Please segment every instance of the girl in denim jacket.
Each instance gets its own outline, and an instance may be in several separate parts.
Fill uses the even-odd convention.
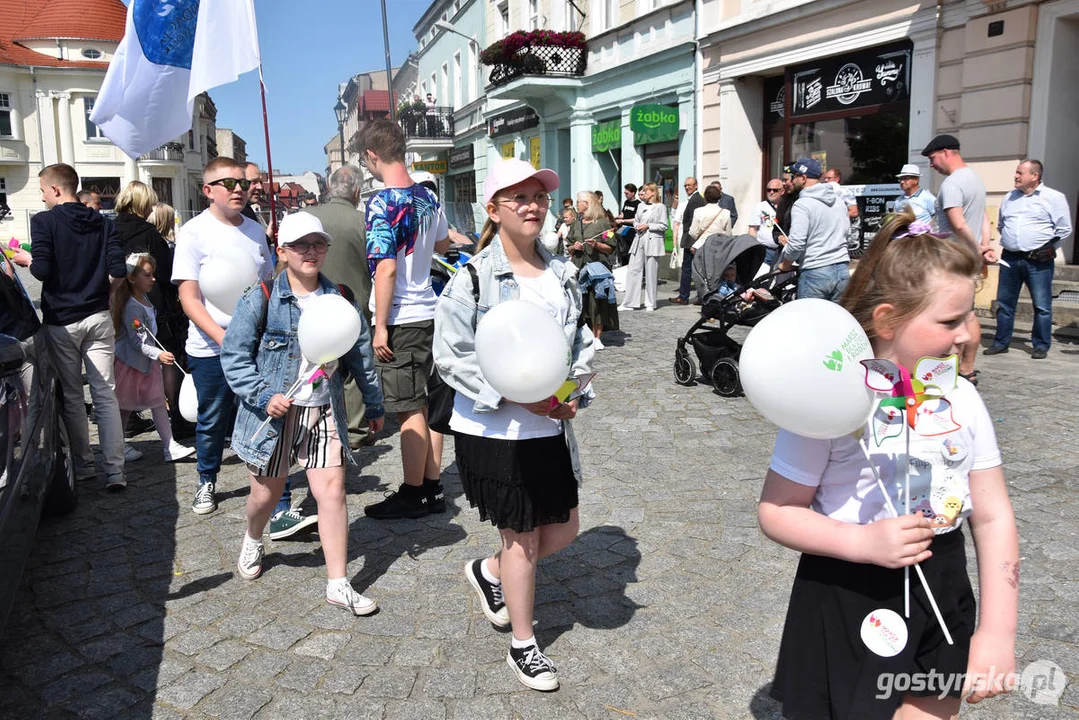
[[[247,528],[237,565],[240,576],[251,580],[261,575],[264,550],[261,537],[294,462],[304,465],[309,485],[318,505],[318,526],[328,572],[327,601],[361,616],[376,611],[377,604],[354,590],[347,577],[347,519],[344,461],[355,462],[341,442],[347,435],[342,380],[333,362],[319,383],[306,383],[294,398],[286,398],[284,392],[300,374],[301,352],[297,335],[298,320],[307,301],[323,293],[339,294],[338,288],[320,273],[332,237],[325,233],[319,220],[306,212],[287,216],[280,226],[278,256],[286,267],[269,288],[255,286],[238,302],[222,346],[221,361],[226,380],[240,400],[233,436],[233,449],[251,470],[251,490],[247,503]],[[383,427],[382,393],[377,385],[369,327],[360,312],[362,331],[356,343],[339,361],[358,379],[367,409],[365,413],[372,435]],[[268,427],[260,427],[269,416]]]
[[[444,290],[436,309],[433,357],[441,377],[457,391],[450,426],[455,434],[456,461],[466,497],[479,514],[499,529],[503,546],[490,557],[466,563],[465,572],[487,618],[498,627],[512,626],[512,639],[507,661],[523,684],[538,691],[558,688],[557,669],[537,646],[532,627],[537,561],[570,545],[578,533],[578,489],[580,466],[569,420],[576,416],[579,400],[553,404],[548,400],[523,405],[504,399],[485,381],[475,353],[475,327],[484,313],[500,301],[519,299],[540,305],[560,322],[572,347],[572,375],[587,372],[593,355],[592,334],[586,327],[577,328],[582,306],[572,264],[551,255],[537,239],[549,207],[548,193],[558,188],[558,176],[551,170],[538,170],[521,160],[506,160],[492,167],[485,182],[485,200],[488,218],[477,255],[469,261],[475,268],[479,302],[474,301],[472,273],[458,272]]]

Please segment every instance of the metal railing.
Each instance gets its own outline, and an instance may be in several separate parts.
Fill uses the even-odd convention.
[[[408,138],[454,138],[454,129],[453,108],[444,106],[423,107],[412,106],[400,109],[399,122]]]
[[[149,160],[168,161],[183,162],[184,158],[184,151],[183,147],[180,143],[170,142],[140,156],[140,160]]]
[[[520,77],[528,75],[537,75],[571,77],[578,77],[584,74],[587,56],[585,51],[579,48],[552,46],[529,46],[520,50],[511,62],[495,64],[491,71],[489,79],[490,85],[495,87],[506,84]]]

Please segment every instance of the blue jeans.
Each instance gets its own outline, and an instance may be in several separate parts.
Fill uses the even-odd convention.
[[[189,357],[189,368],[197,388],[198,408],[195,437],[198,475],[200,483],[215,482],[221,465],[224,444],[235,401],[235,397],[225,378],[219,357]]]
[[[811,298],[818,298],[837,302],[849,282],[850,276],[848,261],[821,267],[802,270],[798,280],[797,295],[798,299]]]
[[[687,248],[682,250],[683,258],[678,295],[682,299],[688,301],[691,289],[693,287],[692,272],[692,262],[695,255]]]
[[[1018,254],[1004,249],[1002,257],[1011,267],[1000,264],[997,299],[997,329],[993,345],[1007,347],[1011,342],[1014,326],[1015,313],[1022,285],[1026,285],[1030,293],[1034,310],[1032,344],[1035,349],[1049,350],[1052,334],[1052,282],[1054,274],[1054,259],[1041,263],[1033,262]]]

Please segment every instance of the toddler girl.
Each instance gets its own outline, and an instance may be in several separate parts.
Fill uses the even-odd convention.
[[[942,414],[939,427],[960,426],[944,435],[906,429],[907,413],[875,413],[869,425],[856,435],[817,441],[780,430],[760,501],[758,518],[767,537],[802,553],[790,599],[772,693],[788,718],[952,718],[965,694],[971,703],[1006,691],[1004,680],[1014,677],[1019,563],[1017,533],[991,418],[976,389],[959,376],[942,389],[947,402],[932,402],[928,409]],[[894,217],[880,230],[841,299],[869,336],[875,356],[913,372],[922,357],[947,358],[971,338],[967,332],[981,260],[965,242],[908,229],[915,217],[910,212]],[[950,645],[914,572],[910,573],[910,617],[904,620],[904,569],[918,562],[954,643]],[[968,518],[977,554],[980,596],[976,626],[975,600],[967,574],[962,524]],[[908,693],[882,693],[882,683],[896,677],[941,679]],[[894,506],[902,512],[908,471],[911,513],[893,517],[866,456],[870,455]]]
[[[114,369],[116,395],[121,413],[121,423],[125,427],[131,413],[147,409],[151,410],[154,424],[164,446],[163,454],[165,462],[172,462],[191,456],[195,449],[175,442],[169,420],[163,385],[162,364],[169,365],[175,362],[173,354],[162,349],[155,340],[158,328],[155,310],[147,296],[155,282],[156,263],[152,255],[146,253],[130,254],[126,259],[128,275],[117,288],[112,298],[111,309],[116,335]],[[143,456],[142,452],[125,443],[124,456],[126,462],[140,460]]]

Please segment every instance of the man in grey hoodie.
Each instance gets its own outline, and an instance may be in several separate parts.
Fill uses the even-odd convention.
[[[821,166],[815,159],[801,157],[790,166],[792,182],[799,196],[792,209],[788,241],[783,251],[778,268],[782,270],[790,270],[796,261],[801,267],[797,291],[798,298],[820,298],[837,302],[849,280],[849,254],[847,248],[847,237],[850,227],[847,209],[836,184],[820,182]]]

